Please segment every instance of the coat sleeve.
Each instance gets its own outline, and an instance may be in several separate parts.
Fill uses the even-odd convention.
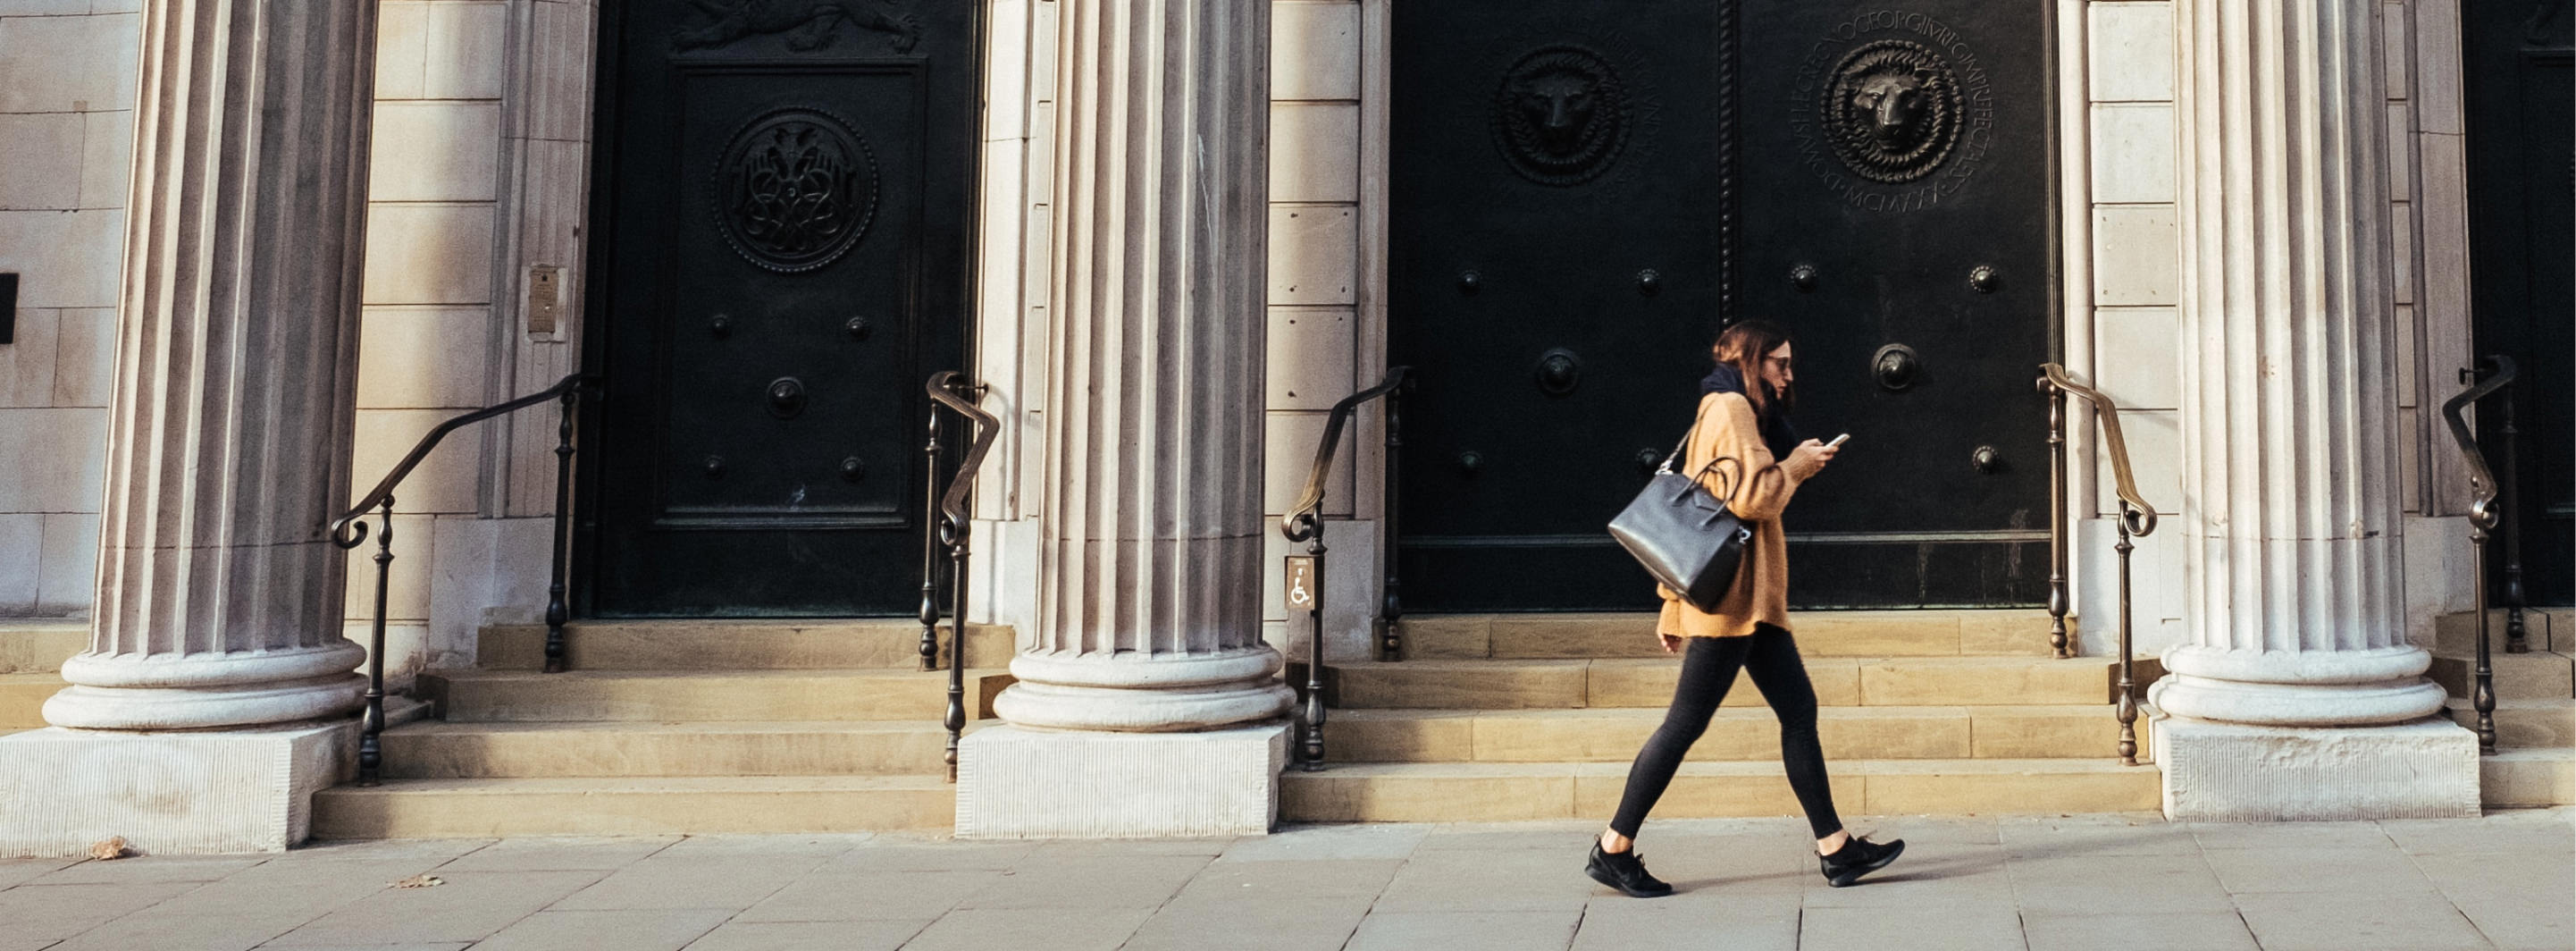
[[[1700,472],[1714,459],[1731,457],[1742,464],[1728,463],[1700,475],[1703,484],[1720,499],[1729,499],[1732,512],[1749,522],[1776,522],[1801,481],[1779,464],[1760,436],[1759,424],[1750,401],[1741,394],[1721,393],[1705,397],[1687,458],[1692,472]]]

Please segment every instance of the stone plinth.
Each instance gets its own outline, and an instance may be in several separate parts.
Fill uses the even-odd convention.
[[[2480,815],[2479,755],[2476,735],[2450,722],[2436,718],[2386,726],[2320,728],[2242,725],[2169,716],[2156,719],[2150,743],[2165,775],[2163,809],[2168,819],[2211,821],[2294,821],[2474,817]]]
[[[975,732],[962,741],[956,812],[956,835],[983,838],[1125,838],[1257,835],[1269,832],[1277,820],[1278,778],[1287,761],[1287,726],[1273,723],[1253,727],[1182,733],[1131,733],[1045,730],[1004,725]]]
[[[312,794],[353,777],[357,723],[346,721],[209,732],[136,732],[79,730],[57,727],[0,737],[0,857],[81,855],[94,843],[117,835],[144,854],[279,852],[303,841],[310,830]]]

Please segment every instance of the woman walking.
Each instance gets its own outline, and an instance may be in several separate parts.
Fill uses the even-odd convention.
[[[1684,654],[1679,683],[1668,715],[1637,756],[1616,815],[1592,848],[1585,872],[1599,882],[1638,898],[1670,894],[1672,887],[1649,874],[1632,846],[1643,820],[1670,782],[1689,747],[1701,736],[1740,670],[1746,672],[1781,722],[1783,765],[1816,837],[1820,868],[1831,886],[1845,886],[1893,861],[1903,849],[1902,839],[1877,844],[1846,833],[1836,813],[1816,729],[1817,701],[1788,626],[1786,546],[1780,516],[1798,487],[1830,464],[1839,447],[1799,438],[1788,417],[1794,401],[1791,341],[1784,330],[1765,321],[1745,321],[1725,330],[1712,349],[1718,365],[1707,378],[1685,454],[1686,472],[1698,472],[1753,531],[1733,585],[1713,611],[1701,611],[1665,588],[1657,632],[1665,651]],[[1710,462],[1725,456],[1743,464],[1709,471]]]

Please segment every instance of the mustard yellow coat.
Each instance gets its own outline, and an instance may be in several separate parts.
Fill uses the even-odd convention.
[[[1804,477],[1779,464],[1761,438],[1758,419],[1750,401],[1741,393],[1713,393],[1703,396],[1680,472],[1698,473],[1713,459],[1731,456],[1743,463],[1744,484],[1738,489],[1736,468],[1730,464],[1702,476],[1702,483],[1721,499],[1732,497],[1731,510],[1753,528],[1736,580],[1714,612],[1704,612],[1684,601],[1672,589],[1657,586],[1663,603],[1657,629],[1660,634],[1691,637],[1750,636],[1762,622],[1788,629],[1786,549],[1781,514]]]

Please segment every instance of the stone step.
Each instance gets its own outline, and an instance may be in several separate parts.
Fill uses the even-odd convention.
[[[2490,663],[2497,699],[2503,700],[2576,698],[2576,659],[2564,654],[2536,650],[2526,654],[2506,654],[2499,649],[2491,652]],[[2475,668],[2474,655],[2436,652],[2427,676],[2442,684],[2456,697],[2469,697]]]
[[[440,719],[453,722],[727,721],[802,721],[937,720],[944,716],[947,674],[943,671],[843,669],[837,670],[716,671],[574,671],[552,675],[528,671],[466,670],[426,672],[418,678],[417,694],[433,703]],[[968,718],[989,718],[991,699],[1013,680],[1001,669],[967,671]]]
[[[1406,660],[1639,658],[1661,656],[1662,650],[1654,632],[1656,614],[1646,612],[1560,613],[1409,615],[1400,623]],[[1885,657],[1987,655],[2047,655],[2050,618],[2044,610],[1913,610],[1797,612],[1790,621],[1804,656]]]
[[[1283,774],[1281,819],[1323,822],[1450,822],[1588,819],[1605,821],[1616,810],[1629,763],[1503,763],[1341,764],[1311,773],[1292,768]],[[1939,814],[2026,814],[2147,811],[2160,809],[2160,773],[2153,764],[2125,768],[2107,756],[2096,759],[1852,760],[1833,762],[1829,768],[1838,810],[1848,815]],[[1662,818],[1783,816],[1802,814],[1777,763],[1759,762],[1685,762],[1652,814]]]
[[[1335,710],[1326,722],[1327,756],[1331,762],[1629,762],[1663,718],[1663,710],[1636,708],[1558,710]],[[1938,707],[1822,707],[1817,731],[1828,760],[2089,758],[2116,755],[2118,726],[2111,707],[2105,705]],[[1777,761],[1780,757],[1778,720],[1764,708],[1721,709],[1689,753],[1689,761]],[[2147,719],[2137,722],[2141,754],[2146,750]]]
[[[376,787],[340,786],[315,794],[311,834],[317,839],[438,838],[552,835],[650,835],[752,833],[830,833],[901,829],[942,829],[954,826],[954,788],[939,775],[922,776],[844,776],[438,779],[390,780]]]
[[[2576,699],[2544,699],[2540,700],[2500,700],[2492,714],[2499,748],[2576,748]],[[2477,715],[2471,701],[2454,696],[2447,703],[2447,709],[2454,721],[2464,727],[2475,729]]]
[[[33,621],[0,622],[0,675],[24,673],[45,673],[58,671],[63,661],[87,649],[89,640],[89,627],[85,622]]]
[[[67,686],[56,672],[0,674],[0,733],[42,728],[47,725],[41,714],[41,707],[46,700]]]
[[[1670,657],[1653,659],[1549,660],[1416,660],[1336,666],[1338,706],[1350,708],[1465,709],[1562,709],[1596,707],[1664,707],[1672,700],[1680,664]],[[2115,663],[2104,658],[1970,657],[1849,658],[1816,656],[1805,663],[1821,706],[1951,706],[2099,704],[2111,702]],[[1741,677],[1725,699],[1726,706],[1760,706],[1764,702],[1748,677]]]
[[[2533,650],[2552,650],[2562,653],[2576,653],[2576,617],[2568,614],[2569,609],[2528,608],[2524,612],[2526,644]],[[2473,655],[2476,636],[2475,612],[2462,611],[2440,616],[2436,620],[2436,650],[2445,654],[2464,657]],[[2503,609],[2490,609],[2489,616],[2491,648],[2499,655],[2504,653],[2507,643],[2508,612]]]
[[[2515,808],[2557,806],[2576,804],[2576,748],[2535,748],[2531,749],[2500,749],[2498,753],[2480,758],[2482,803],[2489,808]]]
[[[579,621],[566,626],[565,659],[571,670],[920,669],[920,623],[911,620],[867,619],[859,620],[709,620]],[[495,625],[479,631],[477,666],[489,670],[541,670],[547,628],[542,625]],[[971,666],[996,667],[1007,665],[1015,649],[1009,626],[968,625],[967,659]],[[949,647],[943,627],[939,649],[943,667]]]
[[[383,733],[384,773],[389,778],[501,778],[701,776],[944,775],[945,729],[935,720],[916,721],[468,723],[426,721]]]

